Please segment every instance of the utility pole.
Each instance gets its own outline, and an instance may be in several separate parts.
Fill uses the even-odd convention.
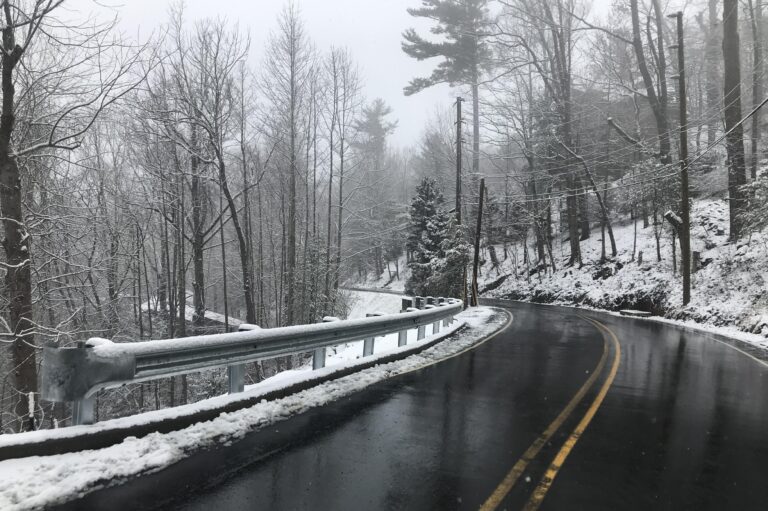
[[[462,110],[461,105],[463,101],[463,98],[457,96],[456,103],[456,194],[456,206],[455,204],[456,212],[457,224],[461,225],[462,221],[461,214],[461,201],[462,181],[461,177],[462,171]]]
[[[473,272],[472,279],[472,297],[471,306],[479,306],[478,277],[479,253],[481,233],[483,208],[485,187],[485,182],[483,177],[480,181],[479,205],[478,209],[476,231],[474,249]]]
[[[691,289],[691,263],[690,230],[689,182],[688,169],[689,164],[687,132],[687,99],[685,77],[684,42],[683,27],[683,14],[681,10],[674,14],[668,15],[669,18],[676,18],[677,24],[677,44],[669,47],[678,50],[680,126],[680,157],[681,179],[681,207],[682,227],[679,234],[682,254],[683,294],[683,305],[687,305],[690,301]]]

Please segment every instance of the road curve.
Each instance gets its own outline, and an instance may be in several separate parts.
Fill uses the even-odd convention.
[[[648,510],[765,509],[768,496],[764,467],[768,458],[768,366],[730,346],[670,325],[579,312],[568,308],[509,303],[515,322],[498,336],[459,357],[376,384],[359,393],[249,435],[237,443],[189,458],[156,474],[91,494],[61,509],[176,509],[183,510],[270,509],[274,510],[447,509]]]

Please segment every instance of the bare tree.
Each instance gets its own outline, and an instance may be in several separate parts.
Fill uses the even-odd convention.
[[[278,29],[272,36],[268,44],[261,82],[261,90],[270,105],[269,115],[273,117],[273,131],[279,138],[279,152],[282,160],[286,162],[286,167],[283,171],[287,180],[287,207],[285,257],[285,275],[284,280],[286,289],[284,307],[286,312],[284,323],[293,325],[295,316],[297,249],[297,212],[299,197],[297,183],[301,166],[303,150],[307,141],[302,135],[308,113],[311,71],[314,57],[314,50],[305,33],[298,9],[293,3],[288,3],[278,19]]]
[[[0,88],[3,94],[0,121],[0,206],[5,234],[3,246],[5,253],[6,288],[9,304],[9,330],[12,341],[13,388],[23,396],[16,408],[17,416],[27,415],[27,394],[37,391],[34,333],[36,328],[32,310],[31,246],[29,233],[24,220],[22,178],[19,164],[26,157],[45,151],[76,149],[101,112],[135,87],[138,82],[132,72],[140,54],[115,41],[112,31],[113,24],[95,24],[91,19],[78,26],[54,19],[54,12],[61,7],[63,0],[39,0],[28,4],[9,1],[2,2],[2,69]],[[15,88],[20,84],[28,84],[27,88]],[[28,420],[23,427],[34,426]]]

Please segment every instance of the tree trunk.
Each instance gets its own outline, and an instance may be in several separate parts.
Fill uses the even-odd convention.
[[[567,188],[566,209],[569,236],[570,250],[570,255],[568,265],[571,266],[577,264],[581,265],[581,259],[579,233],[577,200],[570,190],[574,190],[574,181],[570,176],[567,180]]]
[[[7,267],[5,280],[6,292],[10,320],[9,325],[13,332],[11,381],[14,389],[22,396],[17,399],[15,413],[19,418],[28,415],[26,394],[37,392],[37,376],[36,353],[33,336],[34,328],[32,320],[32,292],[29,250],[29,237],[23,223],[21,181],[16,160],[0,147],[0,210],[2,214],[5,236],[3,243]],[[8,123],[12,126],[14,116],[10,113],[10,120],[6,120],[5,115],[0,130],[0,141],[4,138],[2,131]],[[20,429],[31,429],[31,424],[24,422]],[[7,90],[5,82],[2,89]]]
[[[332,229],[332,212],[333,196],[332,192],[333,188],[334,166],[333,131],[335,122],[332,117],[330,136],[330,155],[328,191],[327,225],[326,242],[325,267],[325,281],[324,285],[325,297],[329,304],[331,293],[330,289],[331,267],[331,251]]]
[[[194,316],[193,321],[197,330],[203,325],[206,306],[205,301],[204,241],[203,216],[203,194],[199,172],[199,162],[196,154],[191,154],[191,181],[190,185],[192,208],[192,242],[191,246],[193,259],[193,292]],[[191,141],[192,147],[196,149],[197,131],[193,126]]]
[[[753,40],[752,106],[754,108],[758,106],[763,98],[762,84],[763,78],[763,51],[762,28],[762,4],[760,0],[755,0],[753,6],[753,0],[749,0],[749,7],[751,14],[751,20]],[[757,169],[759,157],[758,153],[760,138],[760,125],[761,113],[759,109],[752,115],[751,138],[751,150],[750,169],[751,179],[755,180],[757,176]]]
[[[288,199],[288,215],[286,261],[286,281],[287,291],[285,295],[286,315],[285,324],[290,325],[294,324],[295,294],[296,242],[296,227],[297,193],[296,177],[297,171],[296,142],[297,135],[295,113],[296,105],[294,72],[294,61],[292,57],[291,74],[290,123],[290,169]]]
[[[339,183],[338,210],[337,240],[336,245],[336,253],[334,270],[333,275],[333,292],[337,291],[339,287],[340,275],[341,257],[342,237],[343,231],[342,227],[343,217],[343,190],[344,168],[345,159],[344,156],[344,139],[340,138],[340,157],[338,181]]]
[[[569,148],[565,147],[571,154],[571,156],[577,159],[581,162],[592,189],[596,197],[601,210],[603,222],[606,224],[611,242],[612,252],[614,258],[617,254],[617,247],[606,205],[605,204],[603,198],[599,192],[597,185],[585,160],[580,156],[573,152]]]
[[[184,337],[187,335],[186,330],[186,308],[187,304],[186,283],[186,265],[185,242],[185,219],[184,180],[180,170],[178,187],[179,199],[179,207],[177,221],[177,262],[176,260],[177,279],[176,304],[178,308],[178,315],[177,319],[178,323],[177,333],[178,337]]]
[[[589,213],[588,196],[586,192],[579,194],[577,202],[579,213],[580,235],[580,240],[585,240],[589,239],[591,233],[589,217]],[[584,190],[584,184],[582,179],[579,176],[576,180],[577,186],[579,190]]]
[[[135,269],[134,292],[134,308],[137,309],[135,313],[139,328],[139,339],[144,340],[143,311],[141,306],[142,294],[142,273],[141,269],[142,265],[142,245],[140,229],[138,223],[135,227],[136,241]],[[148,305],[148,315],[149,313],[149,303]]]
[[[712,115],[720,110],[719,72],[718,57],[719,50],[717,42],[718,26],[718,0],[708,0],[708,12],[709,28],[706,39],[706,63],[707,67],[706,76],[706,85],[707,111]],[[710,147],[715,143],[717,129],[720,119],[719,115],[715,118],[709,118],[707,122],[707,143]]]
[[[219,217],[220,242],[221,246],[222,279],[223,308],[224,316],[224,331],[229,332],[229,313],[228,290],[227,268],[226,251],[225,237],[223,215],[223,207],[221,194],[219,194],[219,209],[222,213]]]
[[[238,241],[239,252],[240,256],[243,282],[242,284],[246,308],[246,322],[252,324],[256,323],[256,311],[251,288],[248,246],[242,226],[239,219],[235,202],[227,184],[226,168],[223,156],[219,150],[217,150],[217,156],[219,171],[219,183],[227,202],[231,217]]]
[[[660,163],[668,163],[672,160],[670,154],[671,148],[667,108],[666,85],[661,89],[662,95],[657,95],[653,80],[647,65],[641,37],[638,4],[638,0],[630,0],[630,6],[632,22],[633,40],[633,47],[640,71],[646,90],[646,94],[655,119],[659,143]],[[664,68],[659,68],[659,82],[665,85],[666,77]],[[659,39],[663,39],[663,34],[658,34]]]
[[[740,55],[738,25],[738,0],[724,0],[723,27],[724,87],[724,108],[726,133],[732,130],[726,137],[726,146],[729,160],[728,183],[730,222],[730,238],[734,240],[740,238],[742,223],[740,216],[744,208],[744,195],[740,187],[746,183],[745,166],[745,159],[743,135],[743,126],[739,123],[741,119],[741,100]]]
[[[30,237],[26,230],[22,208],[22,188],[18,164],[11,152],[10,144],[15,122],[14,107],[15,93],[13,71],[21,56],[22,50],[15,42],[13,26],[7,26],[1,30],[3,36],[2,75],[1,81],[2,95],[2,111],[0,117],[0,208],[5,237],[2,242],[5,253],[6,274],[5,279],[10,326],[13,332],[11,381],[15,391],[22,395],[16,402],[15,413],[20,418],[27,415],[27,394],[37,392],[37,370],[33,332],[31,267],[30,256]],[[22,421],[20,429],[33,429],[34,417],[32,421]]]

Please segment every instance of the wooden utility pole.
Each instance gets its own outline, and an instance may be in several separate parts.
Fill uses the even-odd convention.
[[[689,165],[687,131],[687,100],[685,75],[683,18],[682,10],[667,17],[675,17],[677,22],[677,45],[669,46],[678,50],[680,126],[680,157],[681,179],[681,209],[682,225],[679,233],[682,255],[683,297],[683,304],[687,305],[690,301],[691,289],[691,264],[690,231],[689,177],[688,172]]]
[[[476,228],[474,250],[472,284],[472,297],[471,306],[479,306],[478,277],[479,254],[481,233],[483,208],[484,201],[485,183],[484,178],[481,178],[480,183],[479,203]]]
[[[461,177],[462,171],[462,110],[461,106],[463,98],[457,96],[456,103],[456,193],[455,191],[456,198],[455,203],[457,223],[460,226],[462,222],[461,213],[461,201],[462,181]]]

